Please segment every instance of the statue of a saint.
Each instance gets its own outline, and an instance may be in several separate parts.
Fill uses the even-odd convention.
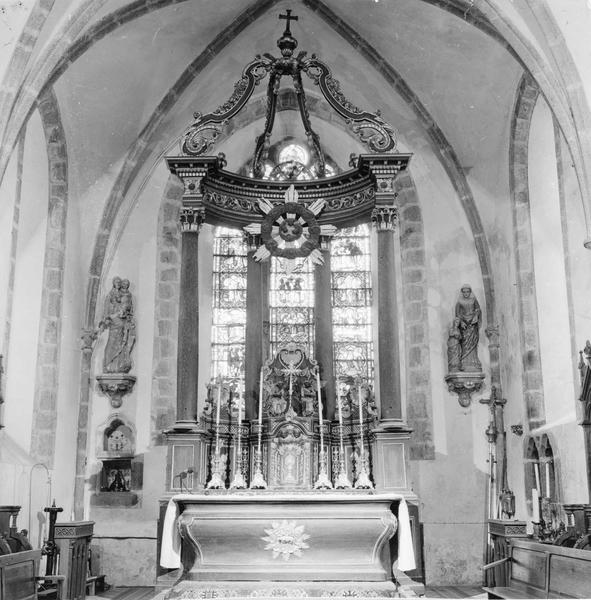
[[[132,365],[130,355],[135,343],[135,322],[133,316],[133,305],[132,296],[129,290],[130,280],[115,277],[112,284],[112,288],[106,298],[103,318],[99,325],[101,330],[108,329],[109,333],[104,353],[103,368],[103,373],[129,373]]]
[[[461,343],[460,318],[454,318],[454,319],[448,333],[447,349],[448,363],[448,372],[458,372],[461,368]]]
[[[481,372],[481,364],[478,358],[477,349],[479,338],[479,329],[481,324],[482,314],[479,304],[473,293],[470,285],[466,284],[461,288],[459,297],[455,307],[455,317],[459,322],[461,355],[460,362],[460,371]]]

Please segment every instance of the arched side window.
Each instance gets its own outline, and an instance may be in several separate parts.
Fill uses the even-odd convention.
[[[543,497],[548,498],[552,501],[557,501],[558,497],[556,484],[555,467],[553,448],[547,435],[543,435],[540,442],[540,477]]]
[[[244,379],[245,334],[246,324],[247,251],[242,234],[239,230],[217,227],[214,233],[213,278],[212,345],[211,377],[220,375],[227,378]]]
[[[360,375],[368,384],[373,385],[374,367],[371,314],[372,298],[371,266],[369,225],[361,225],[340,230],[333,238],[331,248],[333,334],[335,373],[337,379]]]
[[[533,490],[536,490],[538,498],[541,494],[540,467],[540,458],[536,440],[532,437],[526,440],[525,459],[524,463],[525,471],[525,482],[526,500],[530,514],[533,514],[533,504],[532,502]]]

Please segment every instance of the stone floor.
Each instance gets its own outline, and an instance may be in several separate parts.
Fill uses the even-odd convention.
[[[425,596],[420,596],[427,599],[432,598],[438,598],[459,599],[468,598],[483,599],[487,597],[486,593],[478,586],[430,586],[425,589]],[[151,587],[117,587],[100,593],[96,596],[87,596],[87,600],[98,600],[102,599],[117,600],[152,600],[155,596],[155,590]],[[400,597],[412,597],[403,593]]]

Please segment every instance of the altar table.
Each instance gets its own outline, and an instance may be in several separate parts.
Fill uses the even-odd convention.
[[[415,569],[415,562],[407,504],[403,496],[395,493],[342,492],[288,493],[243,491],[239,492],[207,492],[199,494],[178,494],[169,501],[164,522],[160,565],[166,568],[183,568],[183,582],[231,583],[268,581],[273,582],[349,582],[362,587],[383,584],[394,589],[388,542],[398,530],[398,555],[394,566],[403,572]]]

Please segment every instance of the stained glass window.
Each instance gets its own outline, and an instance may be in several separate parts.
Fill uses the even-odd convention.
[[[331,245],[333,328],[335,375],[337,379],[349,377],[361,377],[370,384],[373,384],[374,366],[371,315],[372,296],[370,262],[370,242],[368,225],[361,225],[353,228],[342,229],[334,236]]]
[[[214,234],[213,275],[212,355],[211,377],[219,375],[228,378],[244,378],[245,334],[246,320],[247,252],[241,231],[217,227]]]
[[[270,291],[269,297],[270,315],[270,344],[271,355],[275,354],[279,348],[289,342],[293,342],[304,347],[307,353],[311,356],[314,352],[314,268],[310,261],[300,258],[290,261],[283,259],[273,258],[271,264]]]

